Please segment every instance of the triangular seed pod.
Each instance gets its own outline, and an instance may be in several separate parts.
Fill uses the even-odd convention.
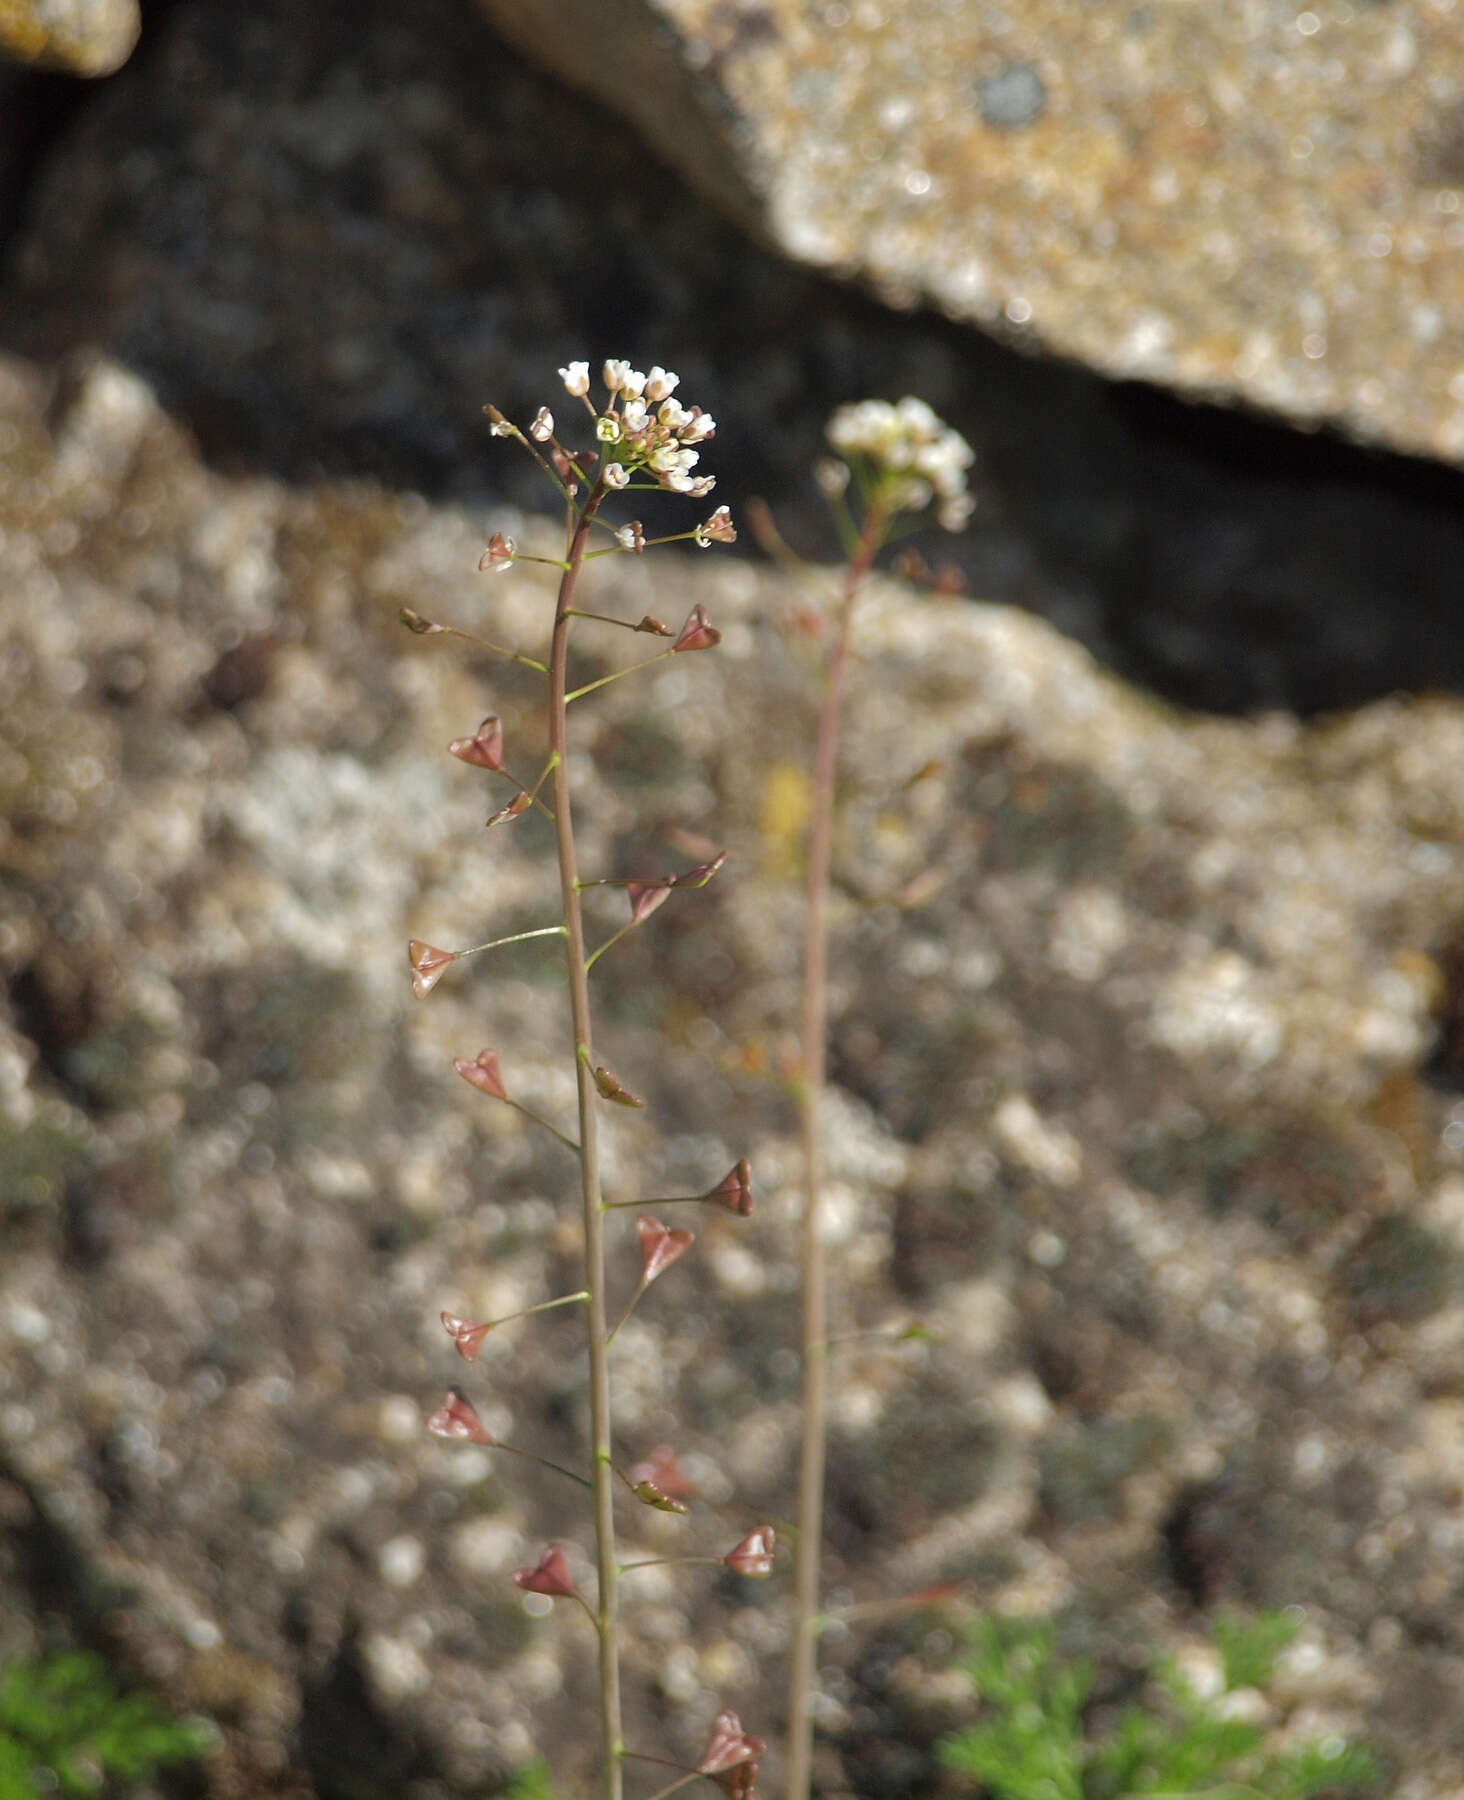
[[[691,611],[672,647],[673,652],[686,652],[714,647],[721,642],[721,632],[710,625],[704,606],[698,603]]]
[[[427,1419],[427,1429],[435,1435],[452,1440],[467,1441],[492,1448],[496,1441],[483,1426],[475,1410],[459,1389],[454,1388],[449,1390],[444,1406]]]
[[[417,998],[423,998],[431,991],[451,963],[456,960],[456,954],[414,939],[409,941],[408,950],[412,974],[413,991]]]
[[[551,1544],[544,1552],[536,1568],[514,1572],[511,1578],[515,1585],[526,1591],[557,1597],[573,1596],[575,1590],[569,1571],[567,1560],[561,1548],[556,1544]]]
[[[455,739],[448,746],[450,754],[474,766],[497,772],[503,770],[503,733],[500,719],[495,715],[483,720],[474,736]]]
[[[745,1158],[739,1161],[723,1180],[702,1197],[706,1202],[720,1205],[739,1216],[750,1216],[752,1209],[752,1197],[750,1187],[750,1164]]]
[[[647,1286],[684,1254],[694,1242],[694,1232],[686,1228],[670,1229],[650,1215],[643,1214],[637,1217],[637,1224],[642,1262],[642,1283]]]
[[[471,1363],[476,1361],[483,1342],[493,1325],[492,1321],[473,1324],[444,1311],[440,1316],[443,1326],[454,1340],[459,1354],[465,1361]]]
[[[638,925],[642,923],[667,900],[670,892],[670,882],[663,881],[652,883],[629,882],[626,889],[630,903],[633,922]]]
[[[724,1564],[738,1573],[751,1578],[766,1578],[772,1573],[775,1535],[772,1525],[763,1525],[756,1528],[735,1546],[722,1560]]]
[[[728,1708],[720,1713],[714,1723],[710,1737],[697,1766],[698,1773],[714,1775],[756,1758],[765,1750],[765,1741],[744,1732],[736,1712]]]
[[[490,1097],[504,1101],[508,1099],[500,1074],[497,1052],[485,1049],[472,1062],[465,1058],[455,1058],[453,1065],[456,1072],[466,1081]]]

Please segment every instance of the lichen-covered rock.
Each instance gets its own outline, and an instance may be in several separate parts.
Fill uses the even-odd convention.
[[[141,24],[137,0],[0,0],[0,59],[60,68],[86,77],[112,73],[126,61],[138,40]]]
[[[483,0],[504,33],[590,92],[629,114],[661,154],[798,260],[862,277],[899,305],[920,302],[1122,377],[1141,377],[1197,395],[1235,397],[1305,423],[1330,422],[1358,435],[1455,462],[1464,461],[1464,99],[1456,78],[1464,37],[1452,6],[1330,7],[1026,3],[1017,14],[982,0],[809,5],[796,0]]]
[[[466,1793],[551,1745],[567,1791],[584,1791],[593,1656],[581,1619],[529,1617],[506,1576],[557,1538],[577,1569],[586,1533],[575,1490],[422,1430],[448,1382],[462,1378],[489,1431],[573,1463],[584,1429],[574,1319],[553,1313],[494,1332],[466,1371],[437,1316],[489,1317],[561,1292],[577,1227],[564,1148],[456,1078],[451,1059],[495,1047],[511,1092],[567,1123],[574,1087],[554,951],[533,942],[451,970],[424,1002],[410,998],[406,938],[457,946],[544,922],[554,906],[550,837],[532,817],[483,832],[500,791],[444,747],[497,712],[511,768],[533,767],[539,692],[532,674],[398,626],[399,606],[533,646],[548,630],[545,571],[475,572],[492,529],[552,548],[552,525],[339,484],[300,490],[208,470],[133,373],[101,360],[54,380],[15,360],[0,362],[0,960],[0,1230],[0,1658],[30,1650],[59,1613],[225,1728],[211,1792],[399,1794],[421,1776]],[[828,1222],[841,1336],[829,1516],[830,1584],[865,1600],[956,1581],[967,1604],[1074,1609],[1099,1646],[1185,1642],[1191,1604],[1306,1605],[1316,1651],[1284,1703],[1396,1754],[1395,1795],[1432,1800],[1457,1775],[1464,1648],[1456,1601],[1464,1332],[1464,1114],[1458,1061],[1435,1057],[1434,1008],[1452,1015],[1464,887],[1464,705],[1392,701],[1315,729],[1168,713],[1030,617],[879,585],[862,613],[839,833]],[[694,587],[724,641],[575,708],[585,872],[644,873],[678,830],[716,831],[730,858],[713,885],[670,902],[597,968],[605,1059],[649,1104],[610,1127],[606,1175],[616,1198],[702,1190],[747,1153],[759,1199],[751,1220],[715,1216],[622,1335],[617,1439],[629,1459],[674,1439],[703,1490],[692,1519],[627,1518],[628,1551],[713,1550],[792,1507],[797,1155],[778,1072],[795,1017],[799,834],[810,739],[803,653],[779,628],[804,596],[732,558],[662,554],[597,564],[598,605],[673,619]],[[626,1589],[633,1740],[693,1752],[717,1703],[774,1721],[784,1590],[730,1595],[692,1570],[649,1569]],[[870,1704],[921,1706],[906,1659],[864,1654],[878,1625],[830,1641],[833,1741],[858,1757]]]

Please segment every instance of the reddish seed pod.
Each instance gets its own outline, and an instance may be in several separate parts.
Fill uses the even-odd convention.
[[[476,1362],[482,1343],[493,1326],[493,1322],[470,1323],[444,1311],[440,1315],[443,1326],[454,1340],[459,1354],[468,1363]]]
[[[557,1597],[571,1596],[575,1592],[565,1555],[557,1544],[551,1544],[544,1552],[536,1568],[514,1572],[511,1578],[515,1585],[526,1591]]]
[[[453,1065],[455,1070],[465,1081],[490,1097],[504,1101],[508,1099],[500,1074],[497,1052],[485,1049],[472,1062],[465,1058],[455,1058]]]
[[[642,1262],[642,1282],[648,1285],[684,1254],[694,1242],[694,1232],[686,1228],[670,1229],[650,1215],[638,1215],[637,1224]]]
[[[447,746],[452,755],[474,766],[497,772],[504,768],[502,723],[496,715],[483,720],[474,736],[455,739]]]
[[[423,998],[431,991],[451,963],[457,959],[455,954],[414,939],[409,941],[408,950],[412,974],[413,991],[417,998]]]
[[[427,1427],[430,1432],[446,1439],[471,1442],[487,1447],[493,1447],[496,1441],[483,1426],[474,1408],[460,1389],[454,1388],[449,1390],[444,1406],[431,1415],[427,1421]]]
[[[725,1565],[742,1575],[758,1579],[770,1576],[772,1571],[775,1537],[774,1528],[770,1525],[763,1525],[756,1528],[742,1540],[722,1559]]]
[[[686,652],[714,647],[721,642],[721,632],[709,624],[704,606],[697,604],[693,608],[672,647],[674,652]]]

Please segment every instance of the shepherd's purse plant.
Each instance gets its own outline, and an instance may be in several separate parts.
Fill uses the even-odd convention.
[[[704,501],[715,482],[698,469],[702,448],[715,433],[713,418],[677,397],[678,376],[658,366],[644,374],[618,358],[603,364],[601,401],[587,361],[572,362],[559,372],[580,429],[563,429],[546,406],[523,428],[487,407],[493,435],[510,439],[533,457],[563,502],[564,552],[554,559],[527,555],[503,534],[494,534],[479,566],[499,575],[524,562],[546,563],[558,573],[557,594],[543,645],[511,648],[406,611],[402,619],[415,633],[465,639],[538,677],[544,694],[544,743],[527,782],[513,776],[502,724],[493,714],[448,746],[452,755],[508,789],[487,824],[502,829],[534,811],[552,823],[558,874],[557,905],[548,923],[454,951],[416,939],[408,946],[414,990],[422,998],[463,959],[534,939],[559,939],[565,961],[567,1053],[575,1072],[577,1117],[556,1122],[541,1116],[518,1097],[511,1053],[481,1047],[455,1059],[456,1073],[488,1101],[513,1108],[560,1143],[576,1163],[583,1228],[583,1278],[572,1292],[530,1301],[514,1319],[565,1305],[583,1310],[590,1435],[582,1468],[562,1468],[531,1449],[495,1440],[464,1390],[455,1386],[427,1423],[433,1434],[523,1458],[584,1488],[594,1543],[595,1585],[588,1595],[579,1589],[563,1546],[550,1542],[535,1565],[513,1575],[519,1589],[578,1607],[597,1640],[599,1795],[622,1800],[627,1763],[662,1765],[655,1800],[706,1777],[738,1800],[752,1796],[761,1744],[728,1709],[711,1721],[705,1748],[694,1766],[625,1744],[622,1728],[619,1582],[645,1563],[619,1561],[616,1502],[687,1513],[685,1476],[674,1454],[636,1458],[617,1444],[612,1406],[615,1337],[650,1285],[692,1246],[693,1230],[664,1223],[656,1214],[674,1205],[692,1204],[746,1216],[752,1208],[748,1162],[709,1172],[705,1191],[663,1199],[607,1197],[601,1184],[600,1109],[640,1109],[644,1102],[596,1055],[590,985],[608,951],[667,902],[710,883],[723,865],[721,852],[653,877],[581,870],[574,821],[576,759],[570,728],[571,709],[609,683],[672,659],[715,649],[721,636],[699,603],[674,627],[651,617],[623,618],[585,609],[580,597],[587,565],[604,556],[639,556],[660,543],[692,543],[702,548],[736,539],[729,508],[717,506],[690,529],[653,539],[638,519],[615,523],[604,516],[608,502],[650,490]],[[598,646],[621,630],[637,642],[661,640],[658,649],[593,679],[577,679],[573,646],[580,633],[593,633]],[[772,1526],[752,1522],[738,1542],[706,1560],[757,1578],[771,1573],[775,1546]],[[616,1227],[632,1210],[640,1276],[613,1323],[607,1270],[623,1253]],[[462,1359],[473,1364],[487,1334],[505,1320],[472,1321],[444,1312],[442,1322]],[[593,943],[585,903],[594,890],[618,890],[629,915]]]

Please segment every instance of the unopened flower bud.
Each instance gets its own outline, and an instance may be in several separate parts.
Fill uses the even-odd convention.
[[[541,407],[529,429],[529,436],[538,442],[545,442],[553,436],[555,422],[552,414],[547,407]]]
[[[607,487],[613,489],[623,489],[628,486],[630,477],[623,465],[617,462],[608,463],[603,472],[603,477]]]
[[[399,613],[400,622],[413,632],[420,635],[441,634],[445,628],[441,625],[427,619],[410,608],[402,608]]]
[[[497,437],[505,437],[517,435],[517,429],[496,406],[489,404],[482,409],[490,421],[490,435]]]
[[[651,1479],[644,1479],[632,1485],[634,1494],[642,1503],[657,1510],[678,1515],[687,1515],[692,1510],[686,1503],[672,1496]]]
[[[438,982],[448,966],[456,959],[456,954],[414,939],[409,942],[408,949],[414,995],[419,999],[425,997]]]
[[[651,615],[647,614],[642,617],[635,627],[636,632],[665,637],[672,637],[676,635],[671,628]]]
[[[604,1066],[596,1066],[591,1073],[597,1090],[601,1097],[611,1103],[633,1109],[643,1109],[645,1102],[622,1085],[614,1075]]]
[[[688,1475],[671,1446],[662,1445],[657,1447],[643,1460],[632,1467],[628,1475],[633,1485],[649,1482],[665,1494],[682,1499],[689,1497],[694,1491]]]
[[[577,398],[586,396],[589,388],[589,367],[587,361],[573,361],[566,367],[560,368],[558,372],[566,389],[572,396]]]
[[[435,1435],[452,1440],[469,1441],[487,1447],[493,1447],[496,1441],[483,1426],[474,1408],[458,1388],[449,1389],[445,1404],[427,1420],[427,1429]]]

